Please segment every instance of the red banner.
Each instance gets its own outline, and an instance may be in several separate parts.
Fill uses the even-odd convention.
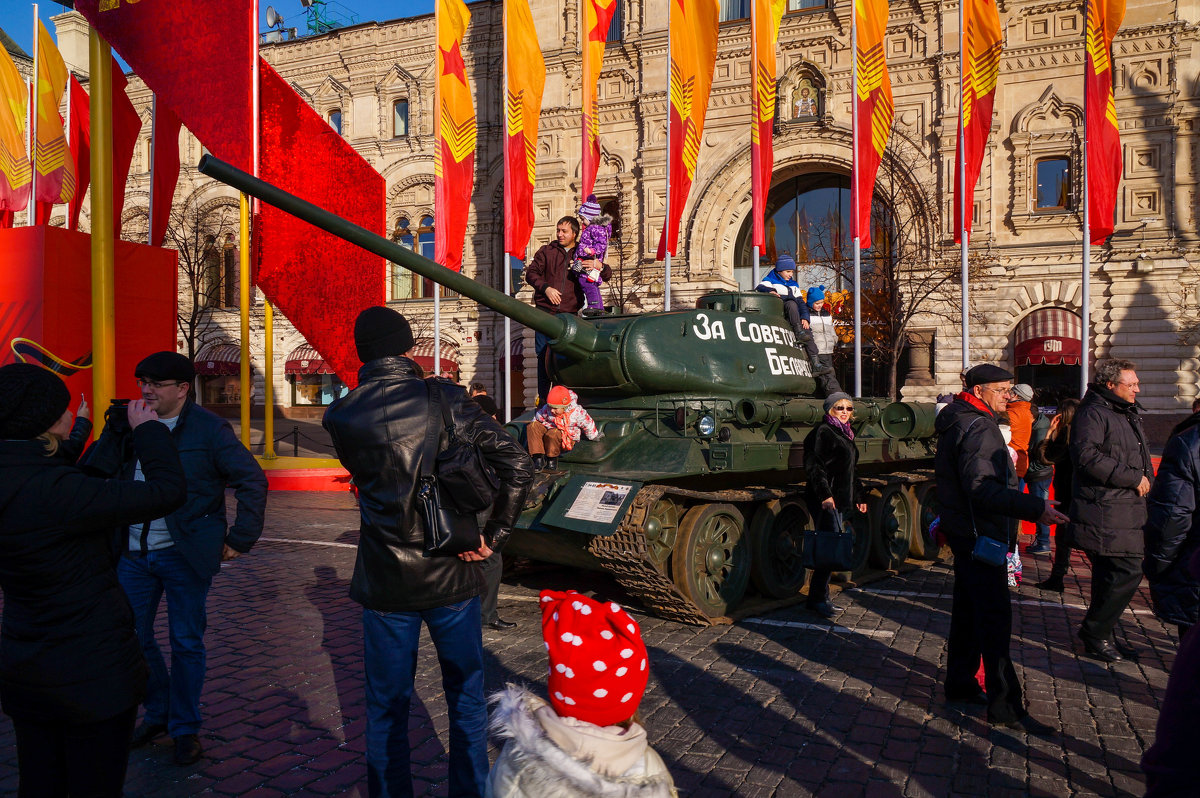
[[[437,0],[436,19],[437,62],[435,104],[435,261],[453,271],[461,271],[463,246],[473,184],[474,157],[476,146],[476,120],[461,47],[470,14],[462,0]]]
[[[180,159],[178,142],[181,123],[177,116],[166,106],[155,102],[153,109],[151,155],[150,228],[150,243],[154,246],[162,246],[168,225],[180,168]]]
[[[677,254],[680,223],[695,174],[716,57],[719,22],[719,0],[670,0],[669,30],[671,59],[670,78],[669,206],[657,253],[657,260],[663,260],[667,253]]]
[[[1087,0],[1087,11],[1085,87],[1087,142],[1087,185],[1089,208],[1089,239],[1091,244],[1101,244],[1114,230],[1116,197],[1122,170],[1122,153],[1112,86],[1111,45],[1125,14],[1125,0]]]
[[[506,121],[507,151],[504,176],[505,253],[523,260],[534,223],[533,193],[535,184],[537,137],[545,78],[545,67],[528,0],[508,0],[504,4],[504,24],[507,34],[508,50],[507,54]]]
[[[112,66],[113,162],[113,181],[114,235],[120,238],[126,184],[135,150],[143,122],[127,95],[127,78],[114,57]]]
[[[213,155],[248,172],[253,172],[252,155],[253,116],[252,81],[256,44],[252,0],[223,0],[217,9],[210,0],[172,0],[168,2],[113,2],[109,0],[77,0],[75,6],[144,81],[162,103],[166,104]]]
[[[752,0],[752,33],[755,92],[753,103],[751,138],[752,200],[752,246],[759,247],[760,254],[765,248],[765,211],[773,170],[773,127],[776,111],[776,53],[780,23],[788,0]]]
[[[594,184],[599,165],[600,152],[598,132],[598,87],[611,19],[618,5],[617,0],[582,0],[584,17],[581,44],[583,101],[582,106],[583,144],[581,171],[582,185],[581,198],[585,198],[594,192]]]
[[[894,107],[890,79],[885,61],[884,40],[888,16],[888,0],[855,0],[854,20],[857,38],[856,60],[857,110],[856,150],[854,160],[852,195],[854,203],[851,236],[859,238],[862,249],[870,248],[870,216],[876,175],[884,153],[894,119]]]
[[[90,105],[89,96],[75,77],[71,75],[68,88],[68,103],[69,147],[77,181],[77,189],[74,196],[68,204],[67,227],[72,230],[78,230],[78,222],[84,198],[90,184]]]
[[[965,198],[960,190],[961,180],[960,171],[964,158],[962,151],[956,151],[954,193],[954,240],[959,243],[964,227],[963,209],[966,204],[973,204],[974,189],[977,184],[984,152],[991,129],[994,103],[1003,41],[998,11],[995,0],[965,0],[964,11],[963,48],[961,53],[962,91],[959,122],[961,134],[956,147],[965,147]]]
[[[255,282],[348,386],[357,385],[358,360],[352,333],[356,316],[365,308],[384,303],[384,263],[377,256],[264,203],[254,228],[260,256]],[[264,61],[260,61],[261,109],[261,179],[371,231],[384,234],[385,183],[382,177]]]

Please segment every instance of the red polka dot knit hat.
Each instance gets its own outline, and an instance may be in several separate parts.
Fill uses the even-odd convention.
[[[644,693],[649,675],[646,649],[637,623],[615,602],[602,603],[572,591],[564,592],[546,590],[541,592],[542,628],[549,659],[549,700],[556,713],[600,726],[609,726],[629,719],[634,715]]]

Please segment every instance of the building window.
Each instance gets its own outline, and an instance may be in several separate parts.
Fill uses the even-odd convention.
[[[240,404],[241,384],[240,376],[212,376],[203,378],[200,391],[202,404],[206,406]]]
[[[291,382],[293,406],[327,406],[348,393],[348,387],[334,374],[312,374],[310,375],[289,375],[287,379]]]
[[[616,0],[614,10],[606,37],[606,43],[618,43],[623,41],[623,0]]]
[[[808,11],[826,8],[828,4],[827,0],[788,0],[787,12],[793,12]]]
[[[750,10],[749,5],[750,0],[720,0],[720,7],[719,22],[727,22],[748,19]]]
[[[392,241],[430,260],[434,260],[435,250],[434,221],[432,216],[421,216],[418,224],[414,230],[408,217],[399,217],[392,234]],[[434,294],[434,281],[413,273],[399,264],[389,264],[388,281],[390,300],[431,299]],[[458,293],[443,288],[440,295],[444,298],[457,298]]]
[[[404,137],[408,135],[409,119],[409,107],[407,99],[398,100],[393,103],[393,137]]]
[[[1068,158],[1055,157],[1037,160],[1035,167],[1036,182],[1035,199],[1035,210],[1044,211],[1067,210],[1070,206],[1070,163]]]
[[[342,119],[342,113],[340,109],[334,109],[328,113],[328,120],[331,127],[341,136],[343,132]]]

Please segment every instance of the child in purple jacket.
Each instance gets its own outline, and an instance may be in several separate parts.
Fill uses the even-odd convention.
[[[602,264],[612,232],[612,216],[603,213],[595,195],[591,194],[580,208],[579,215],[583,229],[580,235],[576,250],[576,255],[572,268],[577,274],[577,281],[583,290],[585,301],[585,307],[582,311],[582,315],[595,315],[604,312],[604,305],[600,289],[602,282],[599,269],[585,269],[580,261],[592,258]]]

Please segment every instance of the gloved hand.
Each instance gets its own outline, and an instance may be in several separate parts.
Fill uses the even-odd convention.
[[[511,526],[490,519],[485,525],[483,532],[484,540],[491,549],[495,552],[500,552],[511,535]]]

